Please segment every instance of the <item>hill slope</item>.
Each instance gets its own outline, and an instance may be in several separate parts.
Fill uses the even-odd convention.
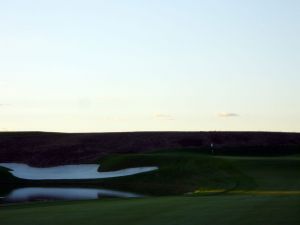
[[[114,133],[57,133],[35,132],[0,132],[0,156],[1,162],[20,162],[38,166],[45,166],[78,163],[84,163],[93,162],[97,159],[105,155],[112,153],[137,153],[165,149],[192,149],[199,152],[210,152],[210,143],[214,143],[216,154],[227,154],[252,155],[281,155],[293,153],[300,153],[300,133],[251,132],[136,132]]]

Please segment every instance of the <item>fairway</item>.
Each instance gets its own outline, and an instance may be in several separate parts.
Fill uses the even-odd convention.
[[[92,225],[96,224],[115,225],[125,224],[132,225],[204,225],[208,224],[219,225],[259,225],[263,224],[270,225],[300,225],[300,219],[299,215],[300,209],[300,196],[290,196],[207,196],[205,197],[166,197],[126,200],[117,200],[70,202],[39,203],[1,208],[0,213],[0,222],[4,225],[63,225],[67,224],[82,225],[87,224]]]
[[[230,163],[232,166],[251,179],[254,185],[253,190],[258,191],[272,192],[279,191],[285,192],[294,191],[300,191],[300,158],[298,154],[294,156],[272,157],[217,157],[223,159]]]

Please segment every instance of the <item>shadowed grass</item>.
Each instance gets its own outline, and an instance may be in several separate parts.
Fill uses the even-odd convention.
[[[129,190],[138,192],[142,190],[149,194],[156,195],[174,195],[188,193],[200,189],[212,190],[221,189],[227,191],[235,188],[240,185],[250,188],[252,187],[251,179],[241,173],[233,167],[226,160],[204,155],[192,153],[158,153],[154,154],[140,154],[118,155],[113,155],[102,159],[100,170],[105,171],[114,170],[128,167],[151,166],[158,166],[159,170],[143,174],[139,174],[134,176],[107,179],[99,181],[99,184],[106,187],[113,187],[117,186],[122,188],[122,190]]]
[[[100,224],[111,225],[185,225],[199,225],[203,224],[224,225],[260,225],[264,224],[271,225],[296,225],[300,224],[300,219],[299,215],[300,207],[300,197],[288,196],[283,197],[263,196],[227,196],[219,195],[217,196],[191,197],[167,197],[121,200],[109,200],[70,202],[40,203],[14,206],[9,206],[0,209],[0,218],[1,224],[8,225],[33,225],[37,224],[50,225],[63,225],[68,224],[77,225],[96,225]]]

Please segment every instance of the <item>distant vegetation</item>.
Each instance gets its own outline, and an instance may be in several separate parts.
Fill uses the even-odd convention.
[[[91,163],[100,158],[113,153],[143,153],[161,150],[170,151],[178,150],[187,151],[191,151],[199,153],[211,153],[211,144],[213,143],[214,149],[214,153],[220,155],[238,155],[275,156],[293,154],[300,154],[300,133],[253,132],[135,132],[113,133],[57,133],[35,132],[0,132],[0,156],[1,162],[21,162],[36,166],[49,166],[78,163]]]

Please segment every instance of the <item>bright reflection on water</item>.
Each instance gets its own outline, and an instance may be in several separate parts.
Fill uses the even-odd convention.
[[[34,187],[29,187],[27,188],[19,188],[12,191],[6,196],[3,198],[3,202],[25,202],[30,201],[53,200],[76,200],[93,199],[97,199],[107,197],[132,198],[143,197],[143,196],[138,194],[126,192],[116,191],[103,189],[81,188],[56,188]]]

